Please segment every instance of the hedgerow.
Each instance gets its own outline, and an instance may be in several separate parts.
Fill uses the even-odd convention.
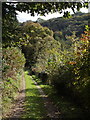
[[[21,77],[25,62],[25,60],[24,56],[18,48],[14,47],[6,47],[8,48],[3,48],[2,53],[3,51],[2,62],[2,71],[3,87],[3,92],[2,96],[3,102],[3,114],[5,114],[10,106],[12,101],[14,100],[17,95],[17,94],[20,89],[19,90],[20,86],[20,83]]]

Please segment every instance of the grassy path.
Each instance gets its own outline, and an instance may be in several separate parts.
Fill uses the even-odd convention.
[[[34,120],[33,119],[41,120],[40,119],[46,118],[47,113],[46,115],[46,109],[45,109],[43,101],[41,96],[36,86],[32,80],[31,75],[30,77],[26,71],[25,73],[26,87],[25,91],[26,91],[25,105],[24,103],[25,107],[25,111],[23,115],[22,114],[22,118]]]
[[[28,72],[25,72],[25,75],[23,72],[22,77],[22,78],[20,86],[21,86],[20,88],[20,92],[17,99],[16,100],[15,104],[13,106],[10,111],[11,111],[7,117],[8,118],[11,120],[15,119],[19,120],[20,119],[38,120],[46,120],[54,118],[59,118],[59,114],[60,116],[58,109],[56,109],[56,108],[52,103],[48,97],[43,91],[39,85],[37,85],[37,84],[29,74],[28,76]]]
[[[13,120],[13,118],[17,119],[22,119],[37,120],[48,120],[49,117],[49,120],[55,119],[60,120],[63,118],[70,118],[68,119],[77,118],[83,118],[83,113],[79,106],[76,106],[72,101],[68,100],[62,96],[57,95],[56,91],[51,86],[47,85],[37,85],[37,84],[30,75],[28,75],[28,72],[25,72],[25,76],[24,74],[22,75],[21,90],[20,88],[21,92],[19,94],[18,98],[15,105],[13,106],[11,114],[8,115],[10,116],[6,116],[11,120]],[[60,112],[58,111],[59,108]],[[52,102],[53,100],[53,104]],[[57,108],[58,106],[58,109]]]

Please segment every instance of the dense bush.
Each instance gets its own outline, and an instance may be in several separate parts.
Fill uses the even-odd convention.
[[[53,37],[53,31],[52,31],[46,27],[42,27],[39,23],[35,23],[28,21],[30,22],[23,23],[21,27],[20,25],[21,34],[20,32],[18,36],[21,36],[20,39],[22,42],[23,43],[27,42],[25,43],[27,44],[23,44],[22,48],[22,52],[25,54],[26,62],[25,66],[30,68],[31,70],[35,68],[37,72],[41,72],[45,70],[47,65],[47,63],[51,56],[52,57],[53,57],[52,54],[53,51],[59,51],[59,50],[61,46],[60,47],[60,42],[56,41]]]
[[[14,47],[9,47],[7,48],[3,48],[2,52],[3,52],[2,62],[3,66],[2,69],[3,75],[2,73],[3,83],[3,112],[5,113],[10,105],[9,105],[15,97],[18,91],[19,91],[20,85],[21,76],[23,68],[25,63],[25,59],[24,56],[18,48]]]
[[[24,56],[18,48],[14,47],[10,47],[6,48],[3,48],[3,71],[2,69],[3,73],[3,78],[5,78],[15,76],[16,73],[19,73],[24,66],[25,62],[25,60]]]
[[[84,108],[90,109],[89,108],[90,105],[89,102],[88,103],[90,97],[89,92],[87,92],[90,88],[89,86],[90,82],[90,59],[90,52],[89,54],[90,48],[89,49],[90,43],[89,38],[90,34],[89,31],[86,31],[85,34],[83,34],[81,39],[76,36],[74,31],[71,36],[68,36],[66,37],[68,45],[68,49],[63,47],[63,49],[62,50],[61,44],[58,40],[58,37],[56,42],[54,38],[53,37],[53,32],[48,29],[43,27],[39,24],[30,22],[26,22],[28,23],[23,24],[21,28],[23,29],[25,33],[23,37],[22,37],[24,42],[25,39],[27,39],[28,43],[22,47],[23,53],[24,53],[27,60],[27,66],[35,73],[33,74],[41,73],[43,70],[48,76],[46,82],[56,87],[57,90],[63,94],[63,90],[64,91],[67,93],[65,94],[70,93],[67,95],[73,95],[71,96],[78,100],[76,101],[82,101]],[[56,32],[55,36],[59,35],[59,39],[60,37],[62,41],[63,39],[63,37],[61,32]],[[69,44],[68,42],[69,40]]]
[[[81,39],[77,40],[76,40],[73,38],[72,37],[73,42],[72,47],[72,51],[69,51],[69,54],[65,54],[65,51],[63,51],[62,56],[58,57],[58,59],[61,58],[63,59],[59,62],[59,65],[54,59],[53,64],[54,65],[56,64],[53,69],[53,67],[49,67],[49,69],[51,73],[49,74],[51,82],[56,88],[57,90],[62,92],[63,95],[63,91],[64,91],[70,95],[72,93],[72,95],[77,101],[81,103],[84,108],[89,110],[90,112],[90,102],[89,104],[90,98],[90,93],[89,95],[90,85],[89,87],[90,83],[90,38],[89,40],[90,35],[90,31],[89,30],[84,32],[86,33],[84,34],[83,34]],[[71,93],[69,93],[70,91]]]

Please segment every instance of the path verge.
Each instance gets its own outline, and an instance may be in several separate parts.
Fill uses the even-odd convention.
[[[15,100],[15,101],[12,106],[9,113],[6,115],[6,118],[13,119],[20,118],[23,112],[24,112],[24,108],[25,94],[25,85],[24,72],[22,74],[22,78],[20,82],[20,90],[16,99]]]

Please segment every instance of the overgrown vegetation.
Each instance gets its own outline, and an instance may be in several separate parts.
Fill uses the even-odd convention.
[[[70,92],[69,94],[73,96],[74,96],[75,100],[81,103],[84,108],[87,109],[88,114],[90,110],[89,107],[90,109],[89,100],[90,98],[88,97],[90,96],[89,93],[89,86],[88,86],[90,83],[90,78],[89,74],[90,70],[89,64],[90,66],[90,55],[89,51],[90,51],[89,45],[90,43],[90,39],[88,38],[90,35],[89,31],[87,31],[87,33],[86,31],[84,35],[83,33],[83,36],[79,42],[78,41],[74,41],[74,47],[73,45],[74,51],[72,51],[74,56],[73,55],[73,60],[71,57],[71,60],[67,61],[68,59],[67,60],[68,56],[65,60],[66,60],[64,65],[63,63],[63,67],[62,64],[59,64],[58,71],[55,72],[55,74],[52,74],[52,80],[54,81],[54,85],[58,90],[59,91],[63,90],[66,91]],[[66,93],[67,95],[67,92]]]
[[[83,33],[81,38],[78,38],[74,36],[76,35],[69,36],[68,39],[70,39],[72,43],[71,47],[70,48],[66,50],[66,49],[62,51],[60,48],[59,52],[55,51],[53,51],[54,48],[50,50],[50,56],[53,56],[49,58],[49,61],[47,61],[47,64],[42,65],[45,66],[43,70],[48,74],[48,80],[49,82],[46,81],[46,85],[48,83],[52,85],[57,89],[58,93],[63,94],[67,96],[71,96],[87,113],[89,116],[90,106],[89,102],[90,98],[89,91],[90,78],[89,74],[90,70],[89,64],[90,66],[90,52],[89,54],[90,48],[89,49],[90,43],[90,38],[89,40],[90,32],[88,26],[86,26],[86,30],[84,35]],[[38,72],[37,69],[33,69],[36,70],[33,72],[37,73]],[[38,63],[37,65],[33,67],[35,68],[38,67]],[[63,91],[65,92],[62,92]]]
[[[48,94],[48,97],[52,100],[54,105],[58,107],[58,108],[61,113],[61,117],[64,119],[68,119],[66,118],[71,119],[85,119],[86,115],[86,113],[84,112],[87,112],[83,110],[80,105],[76,103],[77,102],[73,100],[73,98],[67,95],[66,96],[64,92],[59,93],[61,92],[58,93],[57,88],[56,90],[53,86],[47,85],[41,85],[43,84],[40,85],[43,90],[44,91],[47,96]]]
[[[66,91],[64,87],[64,91],[61,91],[61,92],[56,89],[58,88],[55,88],[55,87],[51,85],[43,84],[42,82],[37,76],[33,75],[32,77],[34,81],[36,81],[39,86],[41,87],[44,92],[50,99],[56,107],[57,107],[61,114],[61,118],[64,119],[82,119],[80,120],[88,119],[89,115],[88,116],[87,112],[78,101],[77,99],[73,98],[73,96],[71,96],[67,88]]]
[[[2,78],[3,80],[3,98],[2,96],[3,102],[3,114],[5,114],[9,111],[8,110],[11,106],[11,104],[17,95],[20,88],[20,82],[22,78],[21,77],[25,62],[25,60],[24,56],[19,49],[18,49],[14,47],[9,47],[7,48],[3,48],[3,52],[2,50],[3,54],[2,61],[3,66],[2,70],[3,74]]]
[[[3,36],[3,44],[2,42],[3,48],[3,70],[2,68],[3,74],[3,82],[4,86],[3,91],[3,107],[4,113],[9,104],[13,100],[15,95],[19,89],[20,78],[25,63],[25,67],[29,70],[31,75],[34,74],[38,77],[40,77],[41,83],[47,84],[47,87],[45,85],[45,90],[47,94],[52,93],[53,89],[52,90],[52,85],[55,91],[56,88],[57,93],[55,97],[56,104],[60,104],[62,107],[61,103],[64,99],[58,99],[58,101],[56,101],[57,96],[66,96],[64,100],[66,99],[67,96],[71,96],[87,113],[88,117],[89,116],[90,110],[90,93],[89,95],[90,87],[90,29],[88,26],[87,20],[88,18],[88,14],[82,16],[82,17],[78,16],[76,17],[77,21],[80,19],[83,21],[83,19],[85,19],[84,23],[84,27],[80,22],[75,22],[73,17],[68,20],[69,19],[62,18],[62,20],[60,17],[58,21],[54,21],[53,26],[51,24],[50,27],[58,27],[59,27],[59,23],[67,22],[67,24],[65,23],[63,27],[61,23],[59,28],[58,29],[62,31],[56,31],[56,28],[54,32],[48,28],[46,27],[41,26],[39,23],[35,23],[28,21],[22,24],[17,21],[16,14],[16,10],[19,11],[26,11],[31,12],[31,15],[34,15],[35,12],[39,14],[43,14],[51,12],[59,11],[59,12],[69,7],[73,9],[77,7],[78,11],[84,4],[84,8],[88,6],[88,3],[65,3],[63,2],[58,4],[56,3],[45,3],[47,4],[40,3],[33,3],[35,4],[29,3],[18,3],[14,5],[13,3],[3,3],[3,30],[2,28]],[[39,100],[38,96],[34,97],[31,97],[35,95],[39,95],[36,89],[35,90],[35,85],[29,81],[29,76],[26,75],[27,83],[26,93],[27,97],[30,95],[30,99],[26,99],[26,105],[28,105],[28,102],[33,102],[34,99],[36,102]],[[31,108],[33,112],[32,111],[31,117],[29,113],[28,115],[28,111],[26,108],[26,118],[33,117],[34,117],[34,112],[36,117],[38,118],[43,117],[42,113],[39,114],[37,110],[41,109],[43,111],[44,109],[40,107],[36,107],[38,105],[32,103],[30,106],[35,106],[35,110],[35,111]],[[69,12],[65,12],[63,16],[68,17],[70,16]],[[27,89],[29,89],[29,84],[31,84],[32,89],[32,95],[31,92]],[[67,111],[66,116],[72,117],[71,114],[69,116],[70,110],[69,114]],[[47,75],[47,79],[43,79],[45,78],[45,74]],[[49,93],[49,87],[51,87]],[[65,106],[69,106],[66,103]],[[71,110],[74,107],[70,107]],[[74,32],[71,33],[72,29]],[[59,100],[62,101],[58,103]],[[26,59],[26,64],[25,61],[25,57]],[[80,34],[82,34],[81,38]],[[50,86],[48,86],[49,83]],[[69,22],[71,19],[70,23]],[[80,109],[76,110],[77,111]]]
[[[47,65],[50,60],[51,59],[52,59],[54,55],[53,53],[56,52],[58,55],[59,53],[60,47],[60,43],[53,38],[53,31],[50,30],[46,27],[42,27],[40,24],[31,22],[27,22],[23,24],[21,24],[20,29],[21,32],[20,33],[22,32],[22,38],[20,37],[21,42],[27,43],[22,46],[22,51],[25,55],[27,61],[26,62],[26,67],[27,67],[33,71],[40,72],[44,70],[45,70]],[[23,34],[24,32],[24,36]]]

